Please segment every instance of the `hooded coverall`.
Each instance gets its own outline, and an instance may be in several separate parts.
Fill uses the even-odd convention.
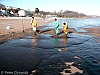
[[[68,34],[68,23],[65,23],[65,26],[63,22],[62,26],[63,24],[64,31],[63,29],[64,33],[64,34]]]
[[[37,23],[36,19],[32,19],[31,22],[32,27],[34,32],[36,32]]]
[[[56,36],[59,32],[59,21],[55,21],[54,24],[55,26]]]

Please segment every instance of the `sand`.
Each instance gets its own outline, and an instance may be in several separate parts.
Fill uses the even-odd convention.
[[[14,32],[19,32],[23,31],[23,27],[24,25],[24,30],[31,28],[30,22],[31,20],[31,18],[13,18],[15,19],[9,18],[3,18],[5,19],[1,18],[0,21],[0,35],[8,34]],[[37,18],[38,27],[42,26],[51,22],[53,22],[49,20],[45,20],[41,18],[39,18],[41,19]],[[7,26],[10,26],[12,28],[10,29],[6,29]]]
[[[23,36],[30,33],[30,32],[33,33],[31,29],[32,28],[30,24],[31,18],[32,17],[28,18],[30,17],[16,17],[18,18],[14,17],[15,18],[9,17],[3,17],[5,18],[1,17],[0,18],[0,42],[1,42],[14,38],[22,37]],[[47,24],[53,22],[51,21],[54,21],[49,19],[45,20],[41,18],[36,18],[38,24],[38,28],[45,26]],[[7,26],[10,26],[10,29],[6,29]],[[23,31],[24,29],[24,33]]]

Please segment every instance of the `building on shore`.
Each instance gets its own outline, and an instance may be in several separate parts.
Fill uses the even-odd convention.
[[[26,11],[22,9],[18,11],[18,15],[22,17],[25,17],[26,15]]]
[[[18,17],[19,16],[23,17],[28,16],[33,16],[34,13],[30,10],[26,10],[15,7],[9,6],[5,6],[2,4],[0,4],[0,16],[8,16],[12,17],[17,16]]]

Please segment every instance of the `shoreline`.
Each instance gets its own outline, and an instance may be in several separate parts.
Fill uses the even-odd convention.
[[[0,19],[31,19],[31,17],[0,17]],[[89,19],[87,18],[64,18],[60,17],[62,18],[58,17],[53,17],[49,18],[45,18],[49,20],[54,20],[56,18],[60,20],[61,19]],[[38,17],[34,17],[39,20],[40,20],[44,18]]]

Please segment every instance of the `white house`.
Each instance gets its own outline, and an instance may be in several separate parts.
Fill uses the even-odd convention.
[[[18,12],[19,16],[26,16],[26,11],[24,10],[19,10]]]

